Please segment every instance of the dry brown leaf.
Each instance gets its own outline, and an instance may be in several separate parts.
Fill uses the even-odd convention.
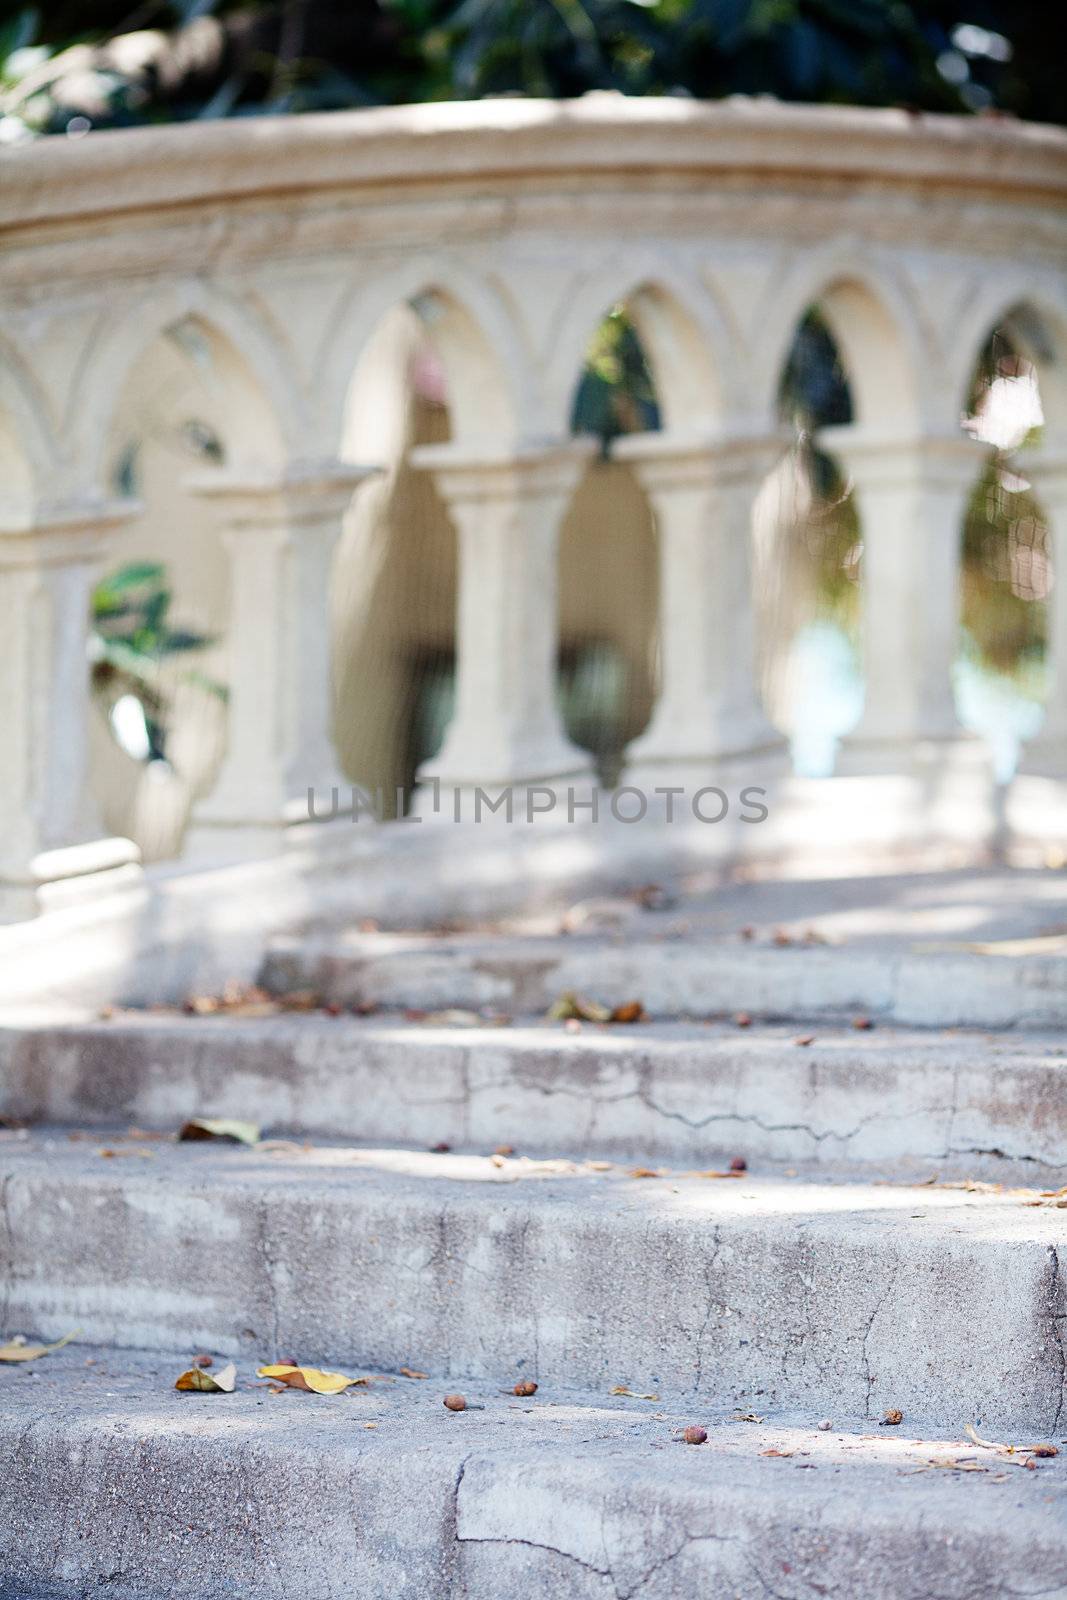
[[[318,1009],[321,1003],[321,998],[317,992],[309,989],[293,991],[277,996],[277,1004],[282,1010],[307,1012]]]
[[[616,1006],[611,1012],[610,1019],[613,1023],[632,1024],[646,1020],[647,1016],[643,1003],[639,1000],[632,1000]]]
[[[22,1335],[17,1335],[0,1347],[0,1362],[15,1363],[32,1361],[62,1348],[74,1340],[82,1330],[76,1329],[53,1343],[29,1343]]]
[[[177,1390],[185,1392],[220,1393],[234,1393],[236,1378],[236,1368],[234,1362],[229,1362],[216,1373],[209,1373],[197,1364],[180,1375],[174,1386]]]
[[[621,1396],[639,1399],[639,1400],[654,1401],[658,1400],[658,1395],[654,1393],[637,1393],[624,1386],[615,1386],[609,1391],[612,1396]]]
[[[715,1169],[696,1170],[692,1175],[702,1179],[739,1179],[745,1177],[746,1173],[744,1169],[719,1170]]]
[[[807,1047],[815,1042],[815,1035],[810,1034],[798,1036],[793,1041],[796,1046]]]
[[[422,1380],[427,1379],[429,1375],[420,1371],[406,1367],[399,1368],[399,1375],[412,1380]]]
[[[656,1178],[664,1176],[663,1170],[640,1166],[629,1170],[628,1177],[639,1179]]]
[[[760,1456],[771,1457],[778,1457],[787,1458],[793,1455],[793,1451],[774,1448],[768,1448],[760,1452]]]

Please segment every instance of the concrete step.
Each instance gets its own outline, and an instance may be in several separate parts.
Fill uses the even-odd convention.
[[[237,1148],[57,1134],[40,1129],[2,1144],[6,1321],[56,1335],[76,1326],[100,1342],[163,1349],[186,1343],[237,1353],[249,1348],[332,1363],[347,1361],[502,1381],[519,1369],[551,1383],[605,1390],[615,1385],[752,1406],[800,1406],[877,1418],[891,1406],[928,1425],[1055,1430],[1064,1420],[1067,1210],[1026,1205],[1033,1194],[879,1184],[808,1182],[781,1173],[723,1179],[675,1174],[639,1178],[620,1168],[332,1145]]]
[[[857,1014],[906,1026],[1061,1029],[1067,1026],[1067,940],[1063,937],[994,941],[978,948],[961,948],[956,941],[889,938],[832,946],[802,940],[787,944],[713,931],[643,933],[645,920],[617,934],[560,935],[347,933],[275,939],[265,957],[260,980],[274,992],[314,988],[329,1002],[394,1007],[491,1007],[514,1014],[543,1014],[564,992],[575,991],[613,1007],[638,998],[653,1016],[670,1019],[747,1013],[760,1018],[846,1019]]]
[[[312,1600],[353,1595],[366,1600],[685,1600],[695,1595],[813,1600],[830,1594],[884,1600],[999,1600],[1006,1595],[1067,1595],[1067,1452],[1029,1468],[954,1434],[947,1438],[908,1427],[874,1429],[839,1415],[825,1432],[811,1410],[742,1422],[720,1404],[679,1407],[544,1389],[524,1401],[477,1382],[463,1384],[474,1410],[446,1412],[440,1384],[396,1380],[328,1398],[255,1386],[253,1360],[242,1363],[238,1391],[229,1396],[179,1395],[172,1386],[192,1350],[162,1358],[71,1347],[27,1370],[0,1370],[0,1596],[5,1600],[67,1600],[105,1592],[113,1600]],[[708,1442],[690,1447],[677,1438],[693,1422],[706,1427]]]
[[[712,1024],[589,1025],[571,1033],[557,1022],[484,1027],[296,1014],[265,1018],[130,1013],[105,1021],[0,1028],[0,1115],[39,1121],[135,1125],[172,1131],[193,1114],[256,1120],[271,1131],[356,1138],[367,1142],[463,1146],[488,1152],[505,1143],[530,1153],[721,1165],[732,1157],[830,1165],[846,1162],[893,1170],[1058,1184],[1067,1164],[1067,1042],[1059,1035],[946,1033],[879,1027],[870,1032],[819,1024],[810,1045],[799,1046],[797,1026]]]

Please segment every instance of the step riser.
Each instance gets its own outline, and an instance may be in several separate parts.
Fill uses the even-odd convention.
[[[529,1151],[711,1165],[742,1153],[747,1159],[813,1163],[925,1164],[943,1174],[980,1172],[1030,1183],[1058,1182],[1067,1158],[1067,1061],[993,1053],[982,1043],[931,1040],[929,1047],[816,1041],[808,1048],[741,1035],[690,1041],[648,1039],[641,1029],[567,1037],[558,1032],[403,1031],[310,1020],[302,1024],[178,1023],[156,1029],[111,1024],[33,1033],[0,1032],[0,1113],[32,1120],[173,1129],[193,1114],[258,1120],[266,1128],[368,1141],[492,1149],[504,1142]]]
[[[411,1364],[436,1374],[466,1373],[502,1381],[518,1372],[603,1393],[615,1384],[755,1406],[800,1406],[879,1417],[887,1406],[953,1429],[975,1419],[986,1426],[1049,1432],[1064,1416],[1064,1335],[1067,1289],[1055,1252],[1063,1213],[1035,1212],[1032,1237],[998,1237],[995,1219],[976,1234],[964,1208],[917,1227],[906,1211],[874,1212],[739,1215],[717,1207],[715,1183],[687,1189],[666,1212],[621,1192],[598,1206],[561,1206],[528,1181],[521,1199],[489,1204],[485,1185],[462,1185],[444,1201],[438,1188],[383,1191],[350,1169],[331,1185],[280,1176],[252,1189],[192,1174],[182,1187],[157,1182],[131,1158],[122,1177],[8,1175],[5,1196],[9,1269],[6,1326],[61,1330],[79,1325],[88,1339],[150,1349],[204,1347],[392,1369]],[[937,1205],[917,1191],[913,1211],[934,1217]]]
[[[802,1473],[794,1460],[766,1463],[759,1483],[748,1459],[715,1463],[705,1452],[645,1446],[623,1463],[591,1445],[518,1449],[467,1445],[467,1418],[430,1446],[397,1438],[387,1422],[372,1436],[352,1420],[352,1444],[302,1449],[292,1436],[276,1441],[264,1402],[261,1444],[234,1437],[216,1402],[205,1403],[196,1418],[146,1430],[132,1417],[109,1417],[106,1429],[42,1419],[26,1434],[0,1422],[0,1444],[7,1466],[0,1484],[0,1600],[70,1600],[99,1590],[118,1600],[321,1600],[327,1593],[375,1600],[649,1600],[690,1600],[693,1595],[814,1597],[828,1593],[891,1600],[997,1600],[1006,1593],[1067,1593],[1067,1541],[1032,1482],[1027,1505],[1012,1485],[946,1481],[948,1474],[870,1477],[827,1465]],[[314,1439],[314,1419],[301,1424]]]
[[[902,1025],[985,1028],[1059,1028],[1067,1026],[1067,961],[1063,957],[1018,959],[961,955],[881,955],[830,949],[723,947],[679,940],[617,947],[557,941],[536,947],[485,946],[481,951],[425,950],[359,955],[296,945],[276,949],[266,959],[261,976],[266,986],[279,993],[312,986],[339,1005],[367,1002],[400,1007],[491,1006],[527,1016],[544,1011],[565,991],[577,990],[612,1006],[639,998],[651,1014],[665,1017],[726,1015],[742,1010],[763,1018],[838,1018],[860,1012]]]

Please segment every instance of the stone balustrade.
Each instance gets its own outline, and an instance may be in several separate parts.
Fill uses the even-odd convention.
[[[240,837],[272,850],[312,786],[334,782],[327,616],[332,552],[356,484],[379,463],[347,425],[355,373],[384,318],[398,304],[417,310],[447,379],[452,438],[414,452],[414,465],[431,476],[459,537],[456,709],[433,773],[455,785],[541,782],[589,771],[589,759],[566,738],[555,702],[557,536],[589,454],[569,433],[573,397],[590,336],[611,306],[627,305],[655,379],[663,429],[617,442],[650,502],[659,538],[661,689],[649,727],[626,755],[630,774],[666,781],[785,766],[784,744],[762,709],[754,662],[750,528],[756,496],[782,449],[778,388],[798,323],[818,306],[847,368],[855,420],[821,440],[852,483],[862,529],[865,714],[840,754],[842,773],[905,773],[967,754],[952,699],[961,517],[984,454],[959,428],[978,355],[1003,317],[1024,307],[1046,417],[1041,442],[1021,465],[1045,511],[1058,568],[1067,568],[1067,132],[1021,124],[736,100],[711,105],[591,95],[576,103],[483,102],[103,133],[13,147],[0,154],[0,679],[5,715],[0,751],[0,871],[10,906],[25,909],[71,847],[96,868],[112,862],[88,798],[86,649],[91,585],[130,506],[117,499],[108,443],[118,397],[139,356],[168,328],[194,326],[210,344],[224,399],[225,463],[191,485],[222,521],[230,584],[228,752],[214,791],[200,803],[191,837]],[[1050,601],[1051,698],[1045,727],[1023,760],[1037,774],[1067,778],[1067,584]]]

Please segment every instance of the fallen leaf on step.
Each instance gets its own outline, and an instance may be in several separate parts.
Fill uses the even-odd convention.
[[[1034,1444],[1017,1446],[984,1439],[977,1432],[973,1425],[967,1424],[964,1430],[968,1438],[975,1444],[1004,1456],[1026,1455],[1039,1458],[1052,1458],[1059,1454],[1059,1448],[1051,1443],[1039,1442]]]
[[[257,1369],[257,1375],[262,1378],[279,1380],[290,1387],[324,1395],[337,1394],[353,1386],[367,1385],[370,1381],[365,1377],[354,1378],[341,1373],[326,1371],[305,1366],[281,1364],[272,1364]]]
[[[807,1047],[814,1043],[815,1039],[815,1035],[802,1035],[796,1037],[793,1042],[796,1046]]]
[[[784,1458],[791,1457],[793,1452],[789,1450],[783,1450],[776,1448],[768,1448],[760,1452],[760,1456],[771,1457],[780,1457]]]
[[[616,1006],[611,1012],[610,1019],[613,1023],[632,1024],[645,1020],[647,1016],[643,1003],[639,1000],[632,1000]]]
[[[154,1151],[141,1148],[130,1148],[100,1147],[97,1153],[101,1158],[137,1157],[154,1159]]]
[[[23,1336],[17,1335],[0,1347],[0,1362],[22,1362],[33,1361],[46,1354],[59,1350],[75,1339],[82,1330],[77,1329],[51,1344],[28,1343]]]
[[[478,1012],[454,1007],[420,1014],[417,1020],[426,1025],[477,1027],[489,1026],[489,1021]]]
[[[277,1004],[282,1010],[306,1012],[318,1009],[322,999],[316,991],[305,989],[282,994],[277,997]]]
[[[175,1389],[185,1392],[220,1393],[234,1393],[236,1378],[236,1368],[234,1362],[229,1362],[216,1373],[210,1373],[197,1364],[180,1375],[175,1384]]]
[[[602,1023],[611,1020],[612,1013],[609,1008],[597,1002],[583,998],[572,991],[565,991],[553,1004],[547,1013],[547,1021],[565,1021],[572,1020]]]
[[[756,1423],[761,1423],[765,1420],[763,1416],[755,1413],[751,1411],[735,1413],[734,1420],[743,1422]]]
[[[637,1393],[624,1386],[615,1386],[609,1391],[612,1396],[620,1396],[649,1401],[655,1401],[659,1398],[657,1394],[653,1393]]]
[[[896,1408],[889,1408],[885,1412],[880,1424],[880,1426],[899,1426],[903,1420],[903,1415],[902,1411]]]
[[[664,1176],[663,1170],[639,1166],[631,1169],[628,1174],[631,1178],[639,1179],[656,1178]]]
[[[420,1371],[406,1367],[402,1367],[398,1370],[400,1375],[409,1379],[416,1380],[420,1380],[427,1379],[429,1375]]]
[[[259,1124],[241,1120],[196,1118],[188,1121],[181,1127],[178,1137],[182,1142],[212,1140],[253,1145],[259,1142],[261,1129]]]
[[[703,1179],[739,1179],[746,1176],[746,1170],[733,1168],[729,1170],[707,1169],[694,1172],[692,1176]]]

